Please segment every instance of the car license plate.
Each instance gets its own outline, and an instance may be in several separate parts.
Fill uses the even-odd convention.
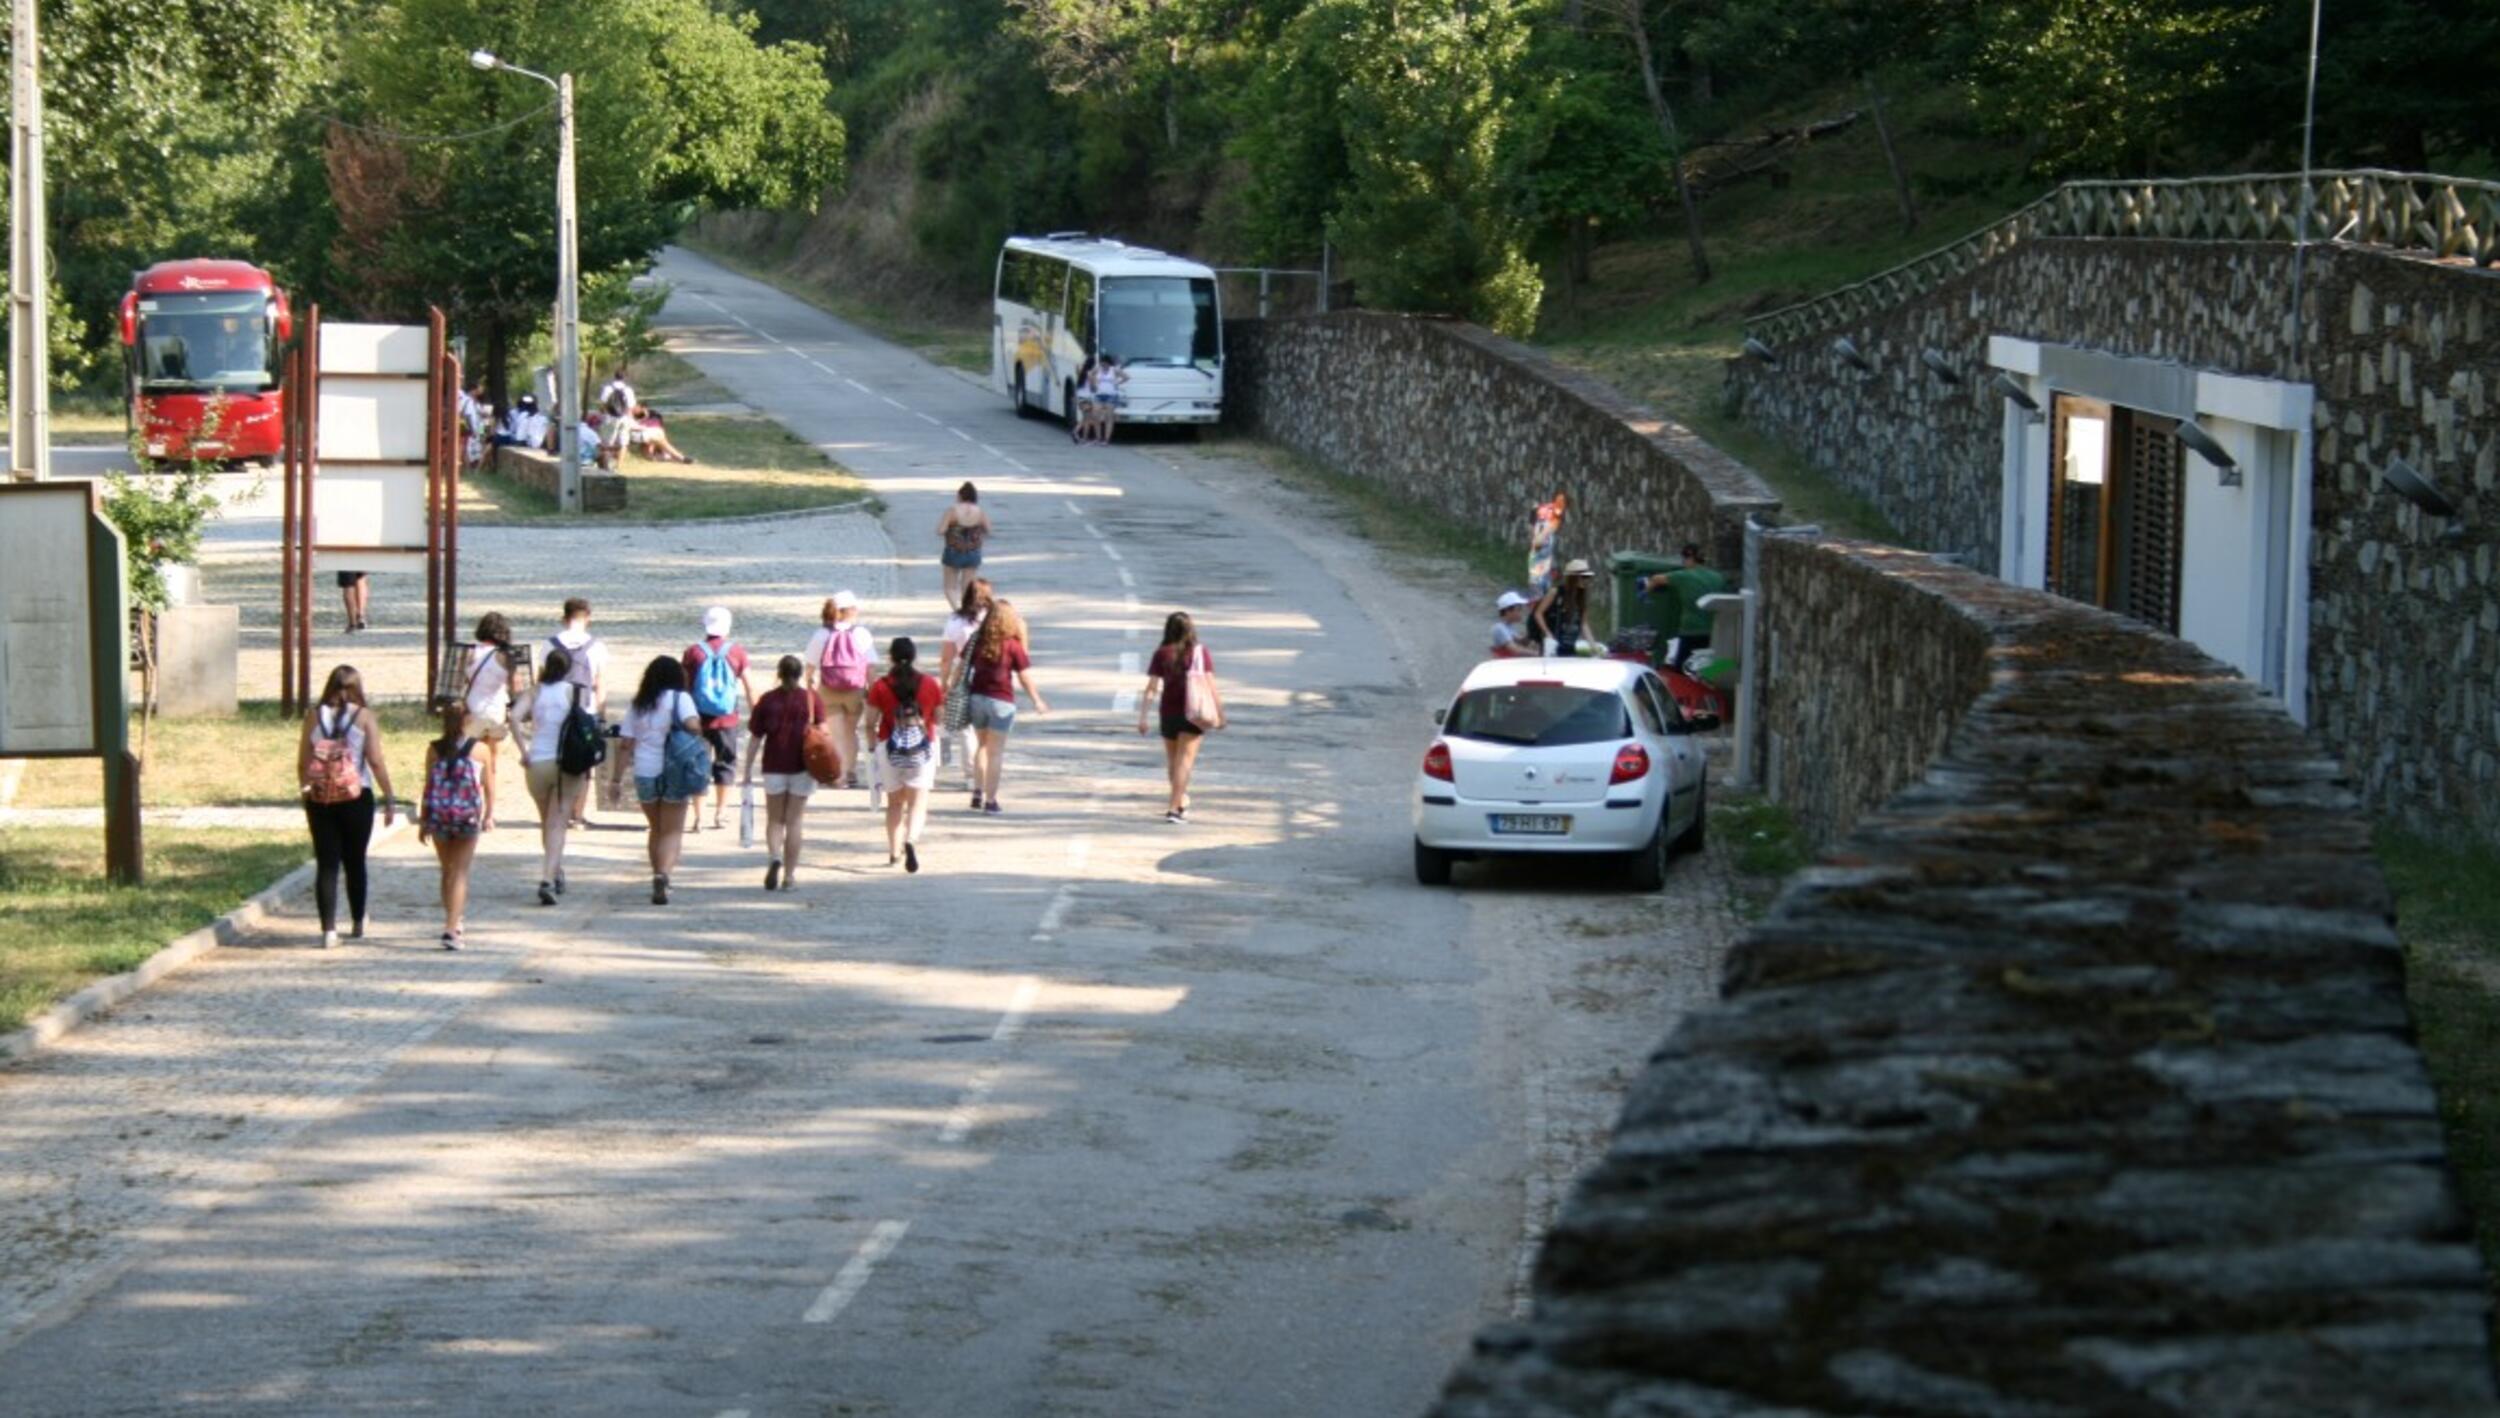
[[[1572,818],[1566,815],[1536,814],[1492,814],[1490,824],[1493,833],[1505,835],[1568,835]]]

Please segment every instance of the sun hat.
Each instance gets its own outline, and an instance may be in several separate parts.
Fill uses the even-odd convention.
[[[1505,590],[1497,599],[1496,604],[1497,612],[1530,604],[1529,598],[1514,590]]]
[[[1562,573],[1565,578],[1594,577],[1594,571],[1585,559],[1573,558],[1566,563]]]
[[[831,599],[836,611],[855,610],[859,604],[858,598],[852,590],[846,588],[835,591]]]
[[[707,636],[726,637],[730,632],[733,621],[732,612],[726,607],[715,606],[705,612],[703,618],[703,627]]]

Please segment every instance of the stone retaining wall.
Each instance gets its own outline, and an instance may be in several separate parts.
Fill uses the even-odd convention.
[[[2500,1411],[2491,1371],[2483,1271],[2447,1176],[2437,1103],[2412,1040],[2390,902],[2356,798],[2280,707],[2195,649],[2107,614],[1888,547],[1774,537],[1762,547],[1758,584],[1771,611],[1789,792],[1843,839],[1735,950],[1722,1004],[1689,1018],[1635,1083],[1608,1156],[1576,1189],[1539,1257],[1532,1318],[1488,1332],[1448,1386],[1438,1418],[1777,1414],[2070,1415],[2488,1414]]]
[[[492,450],[493,473],[553,499],[560,496],[559,461],[556,456],[530,449],[506,446]],[[617,472],[586,466],[581,478],[585,512],[605,512],[621,510],[628,506],[627,477]]]
[[[1987,389],[1986,338],[1997,333],[2263,378],[2313,382],[2316,391],[2307,720],[2353,772],[2370,807],[2424,832],[2468,828],[2500,842],[2500,551],[2492,524],[2500,499],[2500,274],[2351,248],[2312,248],[2302,346],[2294,349],[2287,307],[2293,250],[2285,244],[2041,238],[1892,312],[1783,347],[1777,369],[1740,359],[1729,366],[1729,391],[1750,423],[1800,446],[1815,464],[1875,503],[1917,548],[1976,552],[1979,567],[1998,567],[2003,445],[2001,401]],[[2461,541],[2381,485],[2375,470],[2400,453],[2463,505]],[[1875,366],[1872,375],[1845,366],[1828,345],[1845,333]],[[1965,377],[1947,385],[1919,362],[1933,348]]]
[[[1497,541],[1520,546],[1523,570],[1532,509],[1559,490],[1571,496],[1561,555],[1586,558],[1603,573],[1606,555],[1621,549],[1670,553],[1686,539],[1710,546],[1712,563],[1735,577],[1747,514],[1777,509],[1777,497],[1748,469],[1682,427],[1516,342],[1459,321],[1366,312],[1227,323],[1226,422],[1443,513]]]

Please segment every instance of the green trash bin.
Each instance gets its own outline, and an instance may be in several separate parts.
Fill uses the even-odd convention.
[[[1651,658],[1654,665],[1661,660],[1681,621],[1681,600],[1674,588],[1662,586],[1643,597],[1636,583],[1645,577],[1681,568],[1680,559],[1648,553],[1616,552],[1607,559],[1613,590],[1613,625],[1616,632],[1638,625],[1650,627],[1656,636]]]

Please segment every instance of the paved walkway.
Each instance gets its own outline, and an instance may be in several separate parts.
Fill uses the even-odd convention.
[[[484,844],[466,953],[434,950],[430,859],[404,836],[380,852],[375,936],[323,953],[301,911],[190,968],[0,1080],[0,1407],[14,1415],[598,1411],[611,1414],[1381,1414],[1419,1411],[1482,1321],[1507,1314],[1562,1183],[1599,1147],[1627,1074],[1679,1012],[1709,995],[1733,924],[1718,858],[1680,861],[1664,895],[1628,896],[1601,867],[1489,868],[1444,891],[1412,884],[1406,802],[1434,703],[1472,660],[1482,609],[1444,594],[1454,572],[1401,577],[1251,467],[1180,443],[1081,450],[962,381],[748,281],[672,256],[671,340],[714,379],[861,469],[892,508],[885,530],[814,522],[652,535],[627,547],[473,542],[478,583],[539,605],[582,583],[615,588],[608,630],[639,649],[675,649],[674,626],[722,595],[771,635],[793,634],[837,578],[868,589],[881,631],[935,631],[934,520],[956,480],[977,476],[1001,526],[988,569],[1040,627],[1037,675],[1056,712],[1018,723],[999,818],[941,794],[922,875],[891,871],[860,793],[819,794],[799,890],[762,894],[760,857],[721,832],[692,840],[674,906],[649,905],[638,832],[588,833],[558,909],[529,905],[532,830],[522,810]],[[1192,826],[1162,824],[1159,748],[1133,731],[1138,658],[1172,604],[1201,615],[1237,724],[1209,745]]]

